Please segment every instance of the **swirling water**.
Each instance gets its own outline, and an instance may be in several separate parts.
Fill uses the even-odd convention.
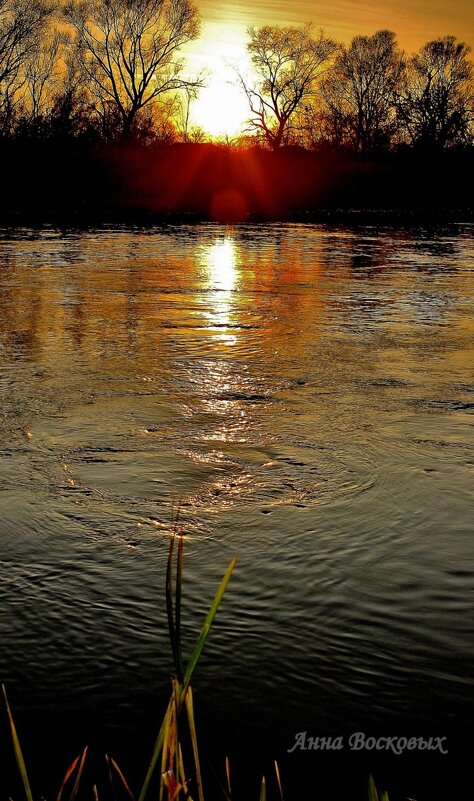
[[[458,225],[439,230],[372,227],[353,228],[288,224],[231,228],[210,226],[65,231],[3,231],[0,247],[0,501],[1,505],[0,672],[20,710],[54,717],[59,727],[76,716],[87,728],[121,731],[154,727],[171,670],[162,591],[168,532],[177,498],[186,542],[185,614],[188,646],[229,558],[236,552],[239,563],[195,682],[205,702],[204,718],[221,730],[244,732],[291,747],[296,732],[343,735],[351,731],[447,734],[463,742],[473,713],[471,669],[474,573],[472,552],[473,256],[472,225]]]

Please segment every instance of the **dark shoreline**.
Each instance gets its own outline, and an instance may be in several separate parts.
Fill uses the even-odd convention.
[[[468,222],[474,221],[471,186],[474,172],[474,149],[423,154],[410,150],[367,156],[336,150],[309,151],[298,148],[285,148],[276,153],[257,148],[240,149],[210,144],[194,145],[128,146],[16,141],[0,145],[3,163],[2,192],[0,196],[0,225],[6,227],[56,225],[78,227],[94,225],[170,225],[212,222],[235,224],[281,223],[285,222],[356,225],[417,225]]]
[[[189,214],[158,216],[144,213],[139,215],[135,214],[108,215],[103,217],[93,215],[68,213],[45,217],[41,215],[13,214],[0,216],[0,233],[22,229],[32,229],[40,231],[51,229],[82,230],[120,228],[130,229],[137,228],[172,228],[180,226],[220,225],[241,226],[298,224],[338,226],[353,228],[365,227],[374,225],[386,227],[402,228],[461,225],[468,225],[474,223],[474,208],[468,209],[441,209],[437,210],[425,209],[324,209],[281,218],[248,217],[241,220],[216,220]]]

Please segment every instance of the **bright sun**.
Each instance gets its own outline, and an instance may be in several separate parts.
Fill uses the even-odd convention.
[[[226,70],[222,69],[210,76],[206,86],[202,90],[191,112],[193,121],[198,126],[214,137],[225,136],[235,136],[243,128],[249,113],[245,98],[237,86],[231,84],[230,80],[236,79],[233,75],[226,78],[223,74]]]
[[[227,136],[232,137],[242,131],[249,116],[249,109],[244,93],[238,85],[238,80],[235,69],[244,75],[249,75],[250,65],[246,48],[245,33],[237,28],[230,27],[215,23],[207,25],[199,42],[199,47],[191,55],[191,61],[200,69],[204,69],[206,74],[205,83],[191,109],[191,124],[198,126],[213,137]]]

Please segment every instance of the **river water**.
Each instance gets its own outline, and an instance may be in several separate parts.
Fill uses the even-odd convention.
[[[452,225],[443,229],[280,225],[225,227],[211,225],[141,229],[2,231],[0,246],[0,537],[0,672],[25,730],[49,719],[74,750],[84,734],[120,743],[136,732],[154,733],[172,670],[165,625],[164,570],[173,510],[178,502],[185,541],[185,647],[189,648],[224,569],[234,553],[239,560],[195,680],[203,722],[224,741],[242,736],[286,752],[299,732],[347,737],[352,733],[448,736],[452,749],[463,749],[472,719],[472,630],[474,595],[472,534],[473,286],[473,226]],[[326,755],[313,751],[305,764],[316,771]]]

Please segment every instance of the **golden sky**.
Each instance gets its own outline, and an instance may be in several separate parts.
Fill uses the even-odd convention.
[[[472,0],[389,0],[385,2],[378,0],[365,0],[361,3],[350,0],[267,0],[242,0],[238,2],[229,2],[218,0],[197,0],[204,23],[229,23],[245,29],[249,25],[277,24],[282,25],[298,25],[311,20],[317,27],[323,27],[327,35],[346,42],[357,34],[371,34],[381,28],[389,28],[398,34],[401,46],[407,50],[417,49],[428,40],[442,35],[451,34],[474,45],[474,8]]]

